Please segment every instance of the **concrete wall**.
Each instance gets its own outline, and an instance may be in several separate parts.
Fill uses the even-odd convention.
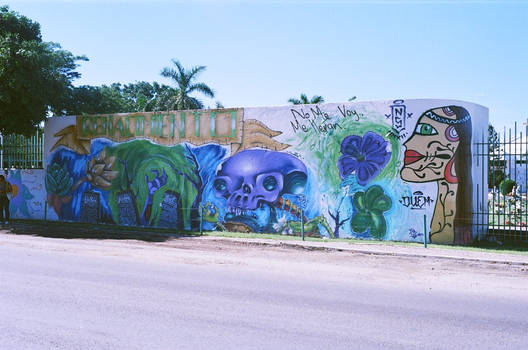
[[[476,160],[475,135],[487,135],[488,109],[468,102],[448,100],[394,100],[385,101],[255,108],[104,115],[51,118],[45,126],[47,165],[45,184],[50,211],[48,218],[67,220],[192,229],[198,229],[199,205],[204,205],[204,229],[220,228],[232,231],[270,232],[280,234],[299,234],[302,214],[307,235],[316,236],[415,241],[423,241],[423,215],[427,216],[427,235],[432,242],[465,244],[471,242],[474,236],[472,212],[476,211],[476,184],[484,184],[487,178],[487,169],[479,168]]]
[[[24,219],[44,219],[45,215],[46,190],[44,184],[45,171],[41,169],[30,170],[32,169],[21,170],[20,169],[8,171],[7,181],[12,184],[13,190],[13,195],[10,201],[10,214],[11,218]]]

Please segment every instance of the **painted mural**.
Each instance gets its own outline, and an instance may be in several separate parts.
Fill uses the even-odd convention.
[[[471,150],[471,117],[465,108],[457,106],[446,106],[425,111],[420,117],[412,135],[404,144],[406,148],[403,167],[401,171],[401,176],[403,180],[411,182],[437,182],[437,196],[434,211],[431,222],[430,238],[432,242],[445,243],[470,243],[472,239],[471,223],[472,195],[472,188],[471,167],[472,163]]]
[[[430,242],[466,244],[472,241],[473,177],[483,172],[472,161],[472,136],[478,128],[487,128],[487,108],[466,102],[439,100],[396,100],[390,101],[232,109],[84,116],[51,118],[46,125],[47,170],[44,181],[48,205],[51,209],[48,218],[60,220],[172,228],[178,230],[198,230],[202,221],[203,229],[300,235],[302,223],[307,236],[317,237],[423,241],[424,235]],[[423,227],[424,214],[427,219],[426,233]]]
[[[43,184],[43,179],[46,173],[41,169],[28,169],[24,170],[16,169],[8,171],[7,180],[12,186],[13,190],[10,201],[10,214],[11,218],[22,219],[44,219],[45,213],[46,191]]]

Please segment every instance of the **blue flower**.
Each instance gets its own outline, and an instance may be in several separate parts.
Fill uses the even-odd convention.
[[[341,179],[343,179],[355,172],[358,184],[364,186],[374,178],[379,175],[388,162],[391,156],[391,152],[387,151],[388,141],[384,140],[379,134],[369,131],[363,137],[356,135],[351,135],[344,138],[341,144],[341,153],[343,154],[338,160],[338,166]]]

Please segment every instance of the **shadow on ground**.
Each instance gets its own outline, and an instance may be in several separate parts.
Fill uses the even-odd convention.
[[[475,242],[472,246],[476,248],[485,249],[492,251],[499,252],[503,251],[506,252],[511,251],[528,252],[528,242],[520,241],[511,239],[511,240],[505,239],[501,241],[481,241]]]
[[[53,238],[74,239],[96,239],[103,240],[107,239],[116,240],[138,240],[148,242],[164,242],[175,239],[187,237],[200,237],[199,232],[183,232],[172,229],[122,226],[107,224],[95,224],[72,222],[21,220],[14,220],[8,225],[0,225],[0,231],[7,233],[22,235],[29,235]],[[528,252],[528,242],[501,237],[502,240],[495,239],[491,240],[481,240],[475,242],[470,246],[494,252],[509,252],[513,251],[524,252]],[[240,237],[252,237],[242,233],[241,232]],[[277,235],[276,239],[284,239],[283,236]],[[391,242],[385,241],[378,242],[383,243],[391,244]]]
[[[14,220],[8,225],[1,225],[0,229],[12,234],[37,236],[53,238],[74,239],[101,239],[124,240],[139,240],[149,242],[163,242],[174,239],[185,237],[197,237],[200,233],[186,232],[178,232],[174,230],[153,228],[131,227],[112,225],[60,222],[44,221]]]

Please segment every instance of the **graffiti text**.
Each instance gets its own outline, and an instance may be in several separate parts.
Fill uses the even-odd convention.
[[[399,202],[406,207],[410,207],[410,209],[425,209],[425,206],[427,206],[435,202],[435,200],[429,196],[428,195],[424,195],[423,192],[419,191],[415,191],[411,196],[402,196]]]
[[[333,130],[338,129],[343,129],[339,123],[330,121],[332,117],[328,113],[321,111],[317,105],[315,108],[310,108],[310,112],[305,112],[302,108],[300,111],[293,109],[290,110],[295,121],[291,121],[290,123],[294,132],[297,132],[299,129],[304,132],[308,132],[309,130],[313,130],[317,133],[327,133]]]

